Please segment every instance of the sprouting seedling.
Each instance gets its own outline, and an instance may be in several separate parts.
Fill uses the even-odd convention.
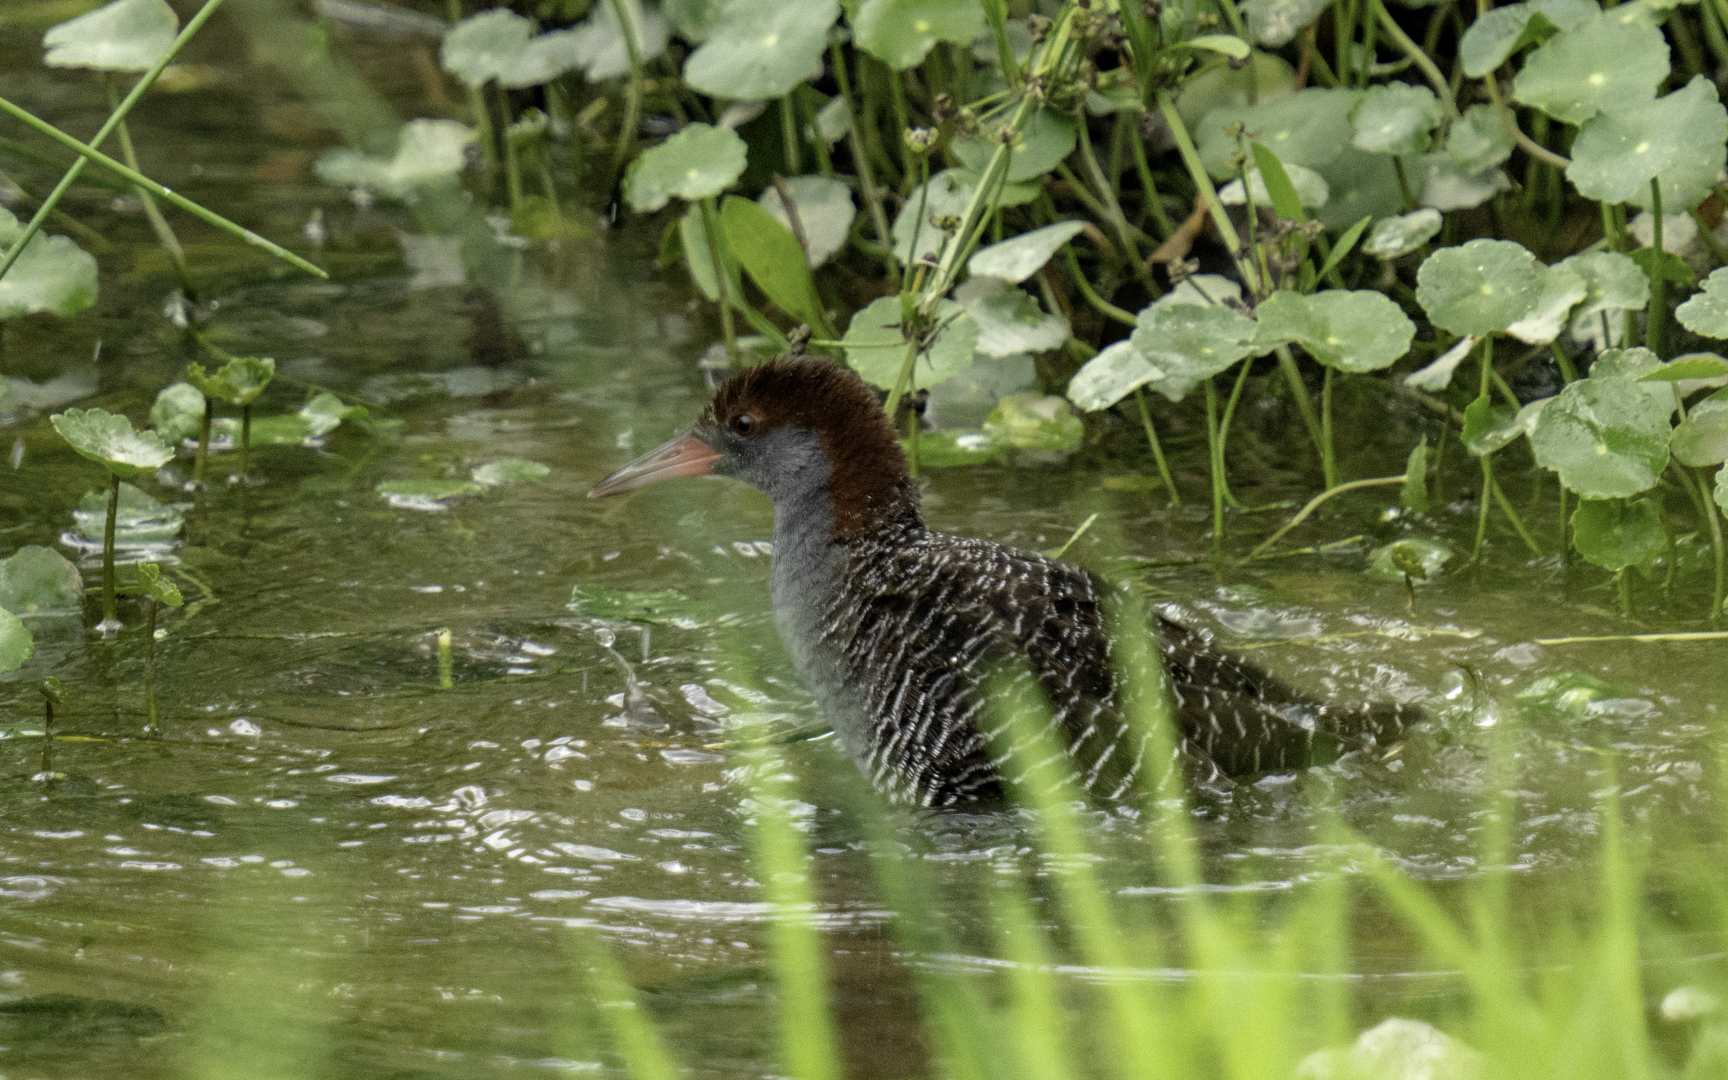
[[[213,416],[213,399],[220,398],[238,406],[242,409],[241,455],[238,474],[243,479],[248,469],[251,422],[251,406],[275,375],[275,362],[272,358],[231,357],[213,374],[207,373],[201,364],[188,364],[187,379],[206,396],[206,407],[204,424],[200,435],[199,452],[194,471],[195,480],[202,481],[205,457]]]
[[[214,416],[214,403],[217,398],[231,399],[238,391],[218,375],[207,373],[202,364],[192,363],[187,366],[186,378],[204,396],[203,413],[194,468],[194,483],[201,487],[204,483],[205,469]]]
[[[154,661],[156,631],[159,607],[163,603],[171,607],[181,607],[184,601],[178,586],[162,576],[161,567],[153,562],[139,565],[137,591],[147,595],[150,600],[146,642],[146,666],[145,683],[147,710],[146,735],[153,737],[160,733],[155,692]]]
[[[1419,552],[1414,545],[1399,543],[1392,547],[1390,555],[1393,567],[1402,573],[1407,592],[1407,610],[1411,615],[1415,615],[1415,581],[1428,579],[1428,571]]]
[[[42,765],[39,775],[44,781],[51,784],[55,776],[53,769],[52,757],[54,705],[64,703],[65,689],[64,684],[57,678],[50,676],[43,679],[39,685],[39,689],[44,699],[45,719]]]
[[[99,627],[106,636],[118,631],[114,558],[116,521],[121,480],[130,478],[141,472],[158,468],[173,459],[174,452],[155,431],[134,431],[129,418],[99,409],[69,409],[50,418],[54,427],[77,453],[104,466],[110,473],[109,496],[103,542],[103,620]]]

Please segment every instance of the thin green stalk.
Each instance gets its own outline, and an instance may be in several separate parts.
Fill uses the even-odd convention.
[[[1143,192],[1146,211],[1150,213],[1159,241],[1166,240],[1175,229],[1163,206],[1149,163],[1137,121],[1129,125],[1129,144]]]
[[[1176,507],[1181,505],[1181,498],[1175,485],[1145,400],[1143,387],[1136,387],[1134,391],[1135,399],[1160,477],[1165,486],[1171,506]]]
[[[1138,319],[1134,314],[1111,303],[1100,296],[1083,274],[1077,258],[1070,245],[1065,244],[1062,249],[1068,263],[1071,275],[1076,286],[1088,303],[1105,316],[1124,325],[1134,327],[1138,325]]]
[[[1528,155],[1562,171],[1570,165],[1570,159],[1555,153],[1530,138],[1519,127],[1515,116],[1500,94],[1496,73],[1490,72],[1482,81],[1485,89],[1504,129]]]
[[[1010,90],[1018,91],[1020,82],[1020,73],[1007,32],[1006,23],[1008,6],[1005,0],[982,0],[982,6],[994,40],[1000,70]]]
[[[1250,552],[1246,559],[1251,560],[1259,558],[1281,538],[1307,518],[1324,502],[1339,494],[1349,491],[1369,487],[1404,483],[1406,479],[1405,473],[1394,476],[1367,479],[1348,482],[1329,488],[1314,497],[1288,522]]]
[[[1229,435],[1234,413],[1241,397],[1252,366],[1249,361],[1244,360],[1239,363],[1239,372],[1222,414],[1220,425],[1218,454],[1221,463],[1227,462],[1226,454]],[[1235,497],[1228,484],[1228,479],[1226,474],[1224,486],[1224,495],[1230,505],[1238,509],[1244,509],[1243,504]]]
[[[1622,616],[1631,617],[1633,609],[1632,604],[1631,581],[1625,566],[1615,572],[1617,593],[1620,603]]]
[[[629,63],[629,76],[626,87],[625,113],[614,151],[611,174],[615,181],[633,152],[639,124],[643,87],[643,64],[634,21],[628,17],[623,0],[608,0],[620,27]]]
[[[876,185],[868,154],[859,133],[860,111],[851,87],[844,55],[838,43],[830,45],[832,67],[841,95],[847,100],[852,119],[847,132],[848,147],[852,157],[860,188],[879,242],[887,252],[884,257],[889,273],[890,283],[898,287],[900,271],[880,192]]]
[[[80,169],[83,161],[94,162],[161,199],[236,237],[320,278],[329,278],[325,271],[292,252],[170,190],[43,121],[6,99],[0,97],[0,110],[80,155],[80,161],[73,164],[32,220],[37,227]],[[34,232],[26,225],[26,230],[8,252],[5,263],[0,264],[0,277],[4,275]],[[207,10],[222,0],[207,0]],[[134,97],[130,95],[122,104],[123,109]],[[105,137],[108,131],[98,131],[98,137]]]
[[[1570,383],[1577,380],[1578,374],[1557,339],[1550,343],[1550,348],[1563,377],[1564,383]]]
[[[1168,96],[1162,89],[1157,94],[1157,105],[1169,125],[1181,155],[1209,211],[1223,243],[1237,263],[1243,281],[1254,295],[1262,295],[1259,282],[1252,263],[1246,259],[1242,243],[1222,204],[1182,120]]]
[[[183,47],[214,13],[224,0],[206,0],[205,4],[185,25],[164,54],[140,79],[110,115],[87,146],[7,101],[0,99],[0,109],[39,131],[79,152],[80,158],[71,164],[15,241],[0,264],[0,278],[3,278],[83,169],[87,159],[107,165],[111,161],[95,151],[117,127]],[[240,228],[218,217],[223,227],[231,230]],[[148,181],[152,193],[161,195],[160,186]],[[327,276],[320,270],[305,264],[321,277]]]
[[[1722,525],[1723,516],[1728,513],[1716,505],[1709,489],[1708,475],[1705,469],[1699,468],[1694,475],[1700,494],[1703,498],[1710,530],[1714,558],[1715,584],[1709,618],[1713,624],[1719,620],[1723,612],[1725,595],[1728,591],[1728,552],[1725,547]]]
[[[822,134],[813,109],[808,99],[797,94],[795,90],[789,97],[793,99],[797,108],[800,129],[808,137],[817,160],[818,173],[825,177],[834,177],[834,170],[827,142]]]
[[[723,339],[729,363],[736,368],[740,359],[730,299],[730,281],[719,246],[720,238],[713,196],[700,201],[701,215],[713,265],[719,300],[719,309]]]
[[[211,398],[205,397],[204,410],[195,462],[193,478],[196,485],[202,489],[205,482],[206,464],[213,422],[214,402]]]
[[[117,514],[121,478],[111,471],[103,546],[103,617],[101,629],[105,635],[110,634],[120,626],[117,616],[117,587],[115,565],[115,549]]]
[[[1299,368],[1287,345],[1280,345],[1275,350],[1280,366],[1300,415],[1309,433],[1312,442],[1321,458],[1324,470],[1327,442],[1324,438],[1320,422],[1315,413]]]
[[[1245,40],[1249,39],[1244,22],[1233,0],[1214,0],[1224,16],[1233,34]]]
[[[145,683],[147,713],[146,736],[153,737],[159,734],[158,709],[155,691],[155,637],[159,604],[154,595],[150,599],[146,638],[146,660]]]
[[[1339,482],[1335,459],[1333,438],[1332,401],[1333,368],[1329,365],[1324,365],[1321,398],[1321,439],[1323,479],[1327,487],[1335,487]]]
[[[1728,35],[1725,35],[1721,16],[1718,9],[1722,4],[1722,0],[1700,4],[1700,11],[1703,22],[1705,39],[1710,49],[1717,59],[1719,65],[1728,64]]]
[[[790,176],[799,176],[802,172],[799,130],[796,114],[796,107],[791,92],[780,98],[780,113],[786,165]]]
[[[1563,568],[1570,563],[1570,548],[1568,506],[1568,491],[1562,483],[1559,487],[1558,506],[1559,510],[1559,548]]]
[[[884,65],[890,92],[890,100],[896,124],[897,141],[900,151],[903,176],[910,177],[916,172],[913,150],[905,138],[905,134],[911,127],[910,114],[903,81],[903,74]]]
[[[1505,513],[1519,536],[1535,556],[1542,556],[1544,551],[1528,529],[1499,484],[1495,481],[1492,485],[1493,497]]]
[[[141,201],[143,211],[159,243],[169,257],[182,293],[190,303],[196,303],[198,296],[182,246],[151,195],[141,188],[133,188]],[[123,159],[130,168],[141,171],[127,125],[122,121],[116,128]],[[112,111],[118,110],[120,102],[111,73],[104,72],[102,80]]]
[[[1219,441],[1219,419],[1216,389],[1212,378],[1208,377],[1202,382],[1205,393],[1208,445],[1212,492],[1214,535],[1213,548],[1215,553],[1221,551],[1224,534],[1224,487],[1223,466]]]
[[[248,402],[242,405],[242,434],[240,462],[238,475],[241,483],[245,483],[248,472],[249,458],[251,417],[250,419],[251,403]]]
[[[504,159],[507,199],[512,215],[520,210],[523,196],[522,173],[516,139],[511,136],[508,109],[508,100],[502,87],[498,87],[498,93],[504,125],[501,129]]]
[[[1472,548],[1471,563],[1478,561],[1485,541],[1489,511],[1492,501],[1491,493],[1495,486],[1492,473],[1492,453],[1484,454],[1480,458],[1483,488],[1480,498],[1480,504],[1477,527]]]
[[[1128,258],[1131,270],[1152,291],[1156,290],[1131,233],[1132,227],[1126,218],[1116,197],[1113,186],[1100,167],[1092,147],[1086,124],[1080,124],[1078,146],[1082,161],[1103,201],[1108,220],[1115,230]]]
[[[1439,97],[1446,116],[1450,121],[1459,117],[1457,106],[1448,81],[1424,50],[1409,37],[1386,10],[1381,0],[1368,0],[1373,9],[1373,14],[1381,29],[1390,36],[1422,72]]]
[[[1666,295],[1666,275],[1659,271],[1652,277],[1647,318],[1645,345],[1660,357],[1665,357],[1665,325],[1667,316]],[[1659,260],[1664,250],[1663,215],[1660,177],[1650,179],[1652,201],[1653,245]]]

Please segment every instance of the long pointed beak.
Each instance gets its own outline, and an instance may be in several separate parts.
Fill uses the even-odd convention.
[[[636,489],[670,478],[712,474],[712,464],[723,455],[691,434],[685,434],[670,441],[629,463],[609,476],[588,493],[589,498],[605,497]]]

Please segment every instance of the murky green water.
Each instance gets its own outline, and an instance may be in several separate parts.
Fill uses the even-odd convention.
[[[296,409],[312,384],[363,396],[406,424],[399,442],[341,430],[321,446],[259,449],[251,488],[218,486],[171,558],[189,606],[166,617],[157,655],[164,738],[144,742],[142,611],[128,607],[120,639],[105,643],[76,621],[37,620],[38,658],[0,681],[0,724],[37,717],[36,680],[53,673],[69,686],[52,792],[36,781],[41,739],[0,740],[0,1000],[75,994],[84,1004],[0,1017],[0,1075],[158,1077],[260,1062],[309,1074],[476,1077],[600,1063],[566,926],[599,926],[670,1037],[704,1076],[757,1076],[770,1069],[774,1034],[762,907],[745,838],[749,791],[736,742],[778,734],[809,806],[841,1028],[855,1076],[900,1077],[923,1068],[911,992],[844,798],[850,766],[830,739],[797,739],[820,725],[767,620],[767,500],[729,482],[689,481],[602,503],[582,498],[595,479],[692,419],[707,396],[696,362],[715,330],[680,285],[660,280],[648,230],[604,231],[556,251],[503,252],[502,324],[467,285],[430,284],[404,262],[397,234],[420,228],[402,207],[359,208],[309,178],[308,161],[333,138],[267,68],[247,63],[241,31],[216,25],[208,49],[210,87],[150,101],[133,127],[150,172],[271,236],[294,238],[319,208],[333,281],[313,283],[191,230],[214,339],[232,351],[275,356],[282,372],[259,411]],[[1273,671],[1327,694],[1422,701],[1440,717],[1400,758],[1265,780],[1198,818],[1209,880],[1225,888],[1288,891],[1334,863],[1315,804],[1326,803],[1416,874],[1442,882],[1474,873],[1491,719],[1521,715],[1514,696],[1544,675],[1582,671],[1625,688],[1581,715],[1531,714],[1518,737],[1516,859],[1533,910],[1587,891],[1608,746],[1631,819],[1656,856],[1708,809],[1728,683],[1719,645],[1534,645],[1534,638],[1626,632],[1611,589],[1496,534],[1486,569],[1422,586],[1411,613],[1402,585],[1365,576],[1367,545],[1242,567],[1173,562],[1207,554],[1206,512],[1100,486],[1129,466],[1098,452],[1063,465],[993,466],[931,473],[925,500],[933,525],[1032,547],[1056,546],[1093,510],[1104,516],[1076,552],[1256,653]],[[0,373],[85,381],[72,403],[142,413],[195,353],[162,313],[172,283],[136,210],[87,187],[67,207],[110,240],[99,308],[67,322],[27,319],[5,325]],[[1002,875],[1041,875],[1023,820],[906,815],[907,840],[929,847],[957,938],[979,955],[914,959],[988,969],[984,891]],[[60,541],[79,497],[104,479],[32,412],[0,431],[18,466],[0,472],[0,552]],[[37,70],[31,30],[0,30],[0,91],[81,132],[101,116],[94,88]],[[549,479],[434,511],[393,507],[373,491],[381,480],[454,476],[503,456],[548,463]],[[1133,817],[1097,814],[1089,836],[1131,919],[1157,926],[1169,899]],[[1400,932],[1363,924],[1353,960],[1381,1014],[1444,998],[1447,978],[1423,973]],[[695,628],[609,623],[566,607],[574,585],[684,593]],[[1400,536],[1377,495],[1329,508],[1301,540]],[[1278,483],[1241,492],[1251,504],[1313,491],[1301,444],[1261,447]],[[1407,448],[1418,417],[1371,402],[1351,413],[1360,435]],[[1639,586],[1642,623],[1683,629],[1704,598]],[[405,79],[391,44],[357,37],[345,46],[385,78]],[[1193,429],[1175,435],[1187,490],[1202,495],[1204,455]],[[1475,504],[1463,499],[1436,512],[1449,540],[1467,546]],[[447,628],[454,646],[453,687],[439,689],[435,640]],[[184,460],[146,490],[183,501]],[[1455,451],[1441,504],[1474,479]],[[1371,450],[1345,464],[1363,477],[1398,459]],[[1277,513],[1240,519],[1244,538],[1269,533]],[[14,177],[38,193],[52,181],[24,167]],[[1107,559],[1111,546],[1159,566]],[[1256,413],[1243,429],[1285,430]],[[741,647],[753,671],[721,660]]]

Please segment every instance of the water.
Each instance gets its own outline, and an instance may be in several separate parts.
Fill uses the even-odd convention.
[[[436,283],[402,257],[417,216],[398,206],[361,207],[309,178],[307,163],[331,139],[282,86],[212,44],[212,86],[146,103],[133,129],[150,172],[270,236],[295,238],[318,209],[333,281],[315,283],[187,226],[214,342],[278,360],[281,373],[258,412],[293,411],[314,384],[362,396],[404,427],[396,442],[343,429],[320,446],[255,449],[252,486],[217,484],[172,568],[189,605],[164,617],[156,670],[164,737],[144,742],[142,609],[123,606],[126,631],[106,644],[76,621],[37,621],[38,658],[0,681],[0,721],[34,721],[41,676],[66,682],[52,792],[36,781],[41,740],[0,740],[0,999],[47,1001],[30,1017],[0,1013],[0,1073],[154,1078],[263,1061],[284,1072],[470,1077],[597,1068],[604,1062],[568,926],[598,928],[667,1035],[702,1076],[745,1077],[771,1072],[774,1034],[764,912],[747,845],[749,745],[773,740],[806,802],[843,1043],[854,1076],[909,1076],[924,1067],[915,1000],[871,875],[845,761],[799,686],[767,617],[767,500],[728,481],[686,481],[599,503],[582,497],[595,480],[692,420],[708,396],[695,361],[717,332],[707,312],[653,267],[655,233],[633,226],[499,258],[506,288]],[[1416,700],[1439,717],[1396,758],[1265,780],[1196,816],[1207,879],[1221,889],[1287,893],[1336,864],[1321,804],[1441,891],[1475,873],[1494,728],[1519,719],[1513,856],[1521,894],[1538,911],[1590,886],[1609,746],[1630,821],[1655,848],[1696,833],[1716,782],[1712,745],[1726,697],[1718,644],[1533,644],[1536,638],[1627,632],[1601,575],[1533,560],[1498,525],[1485,569],[1423,584],[1410,612],[1402,584],[1367,578],[1365,548],[1212,569],[1205,511],[1102,486],[1125,471],[1131,432],[1068,463],[937,470],[926,479],[933,525],[1031,547],[1056,547],[1094,510],[1103,516],[1073,553],[1216,630],[1294,683],[1332,695]],[[136,208],[81,188],[67,209],[108,238],[101,305],[78,318],[7,323],[0,373],[84,388],[69,404],[123,409],[136,418],[196,353],[163,315],[172,283]],[[1049,890],[1028,821],[1008,815],[898,817],[904,840],[927,851],[962,955],[922,960],[991,972],[986,891],[1006,874]],[[81,494],[104,481],[33,413],[0,430],[17,463],[0,484],[0,552],[58,541]],[[1087,837],[1134,925],[1165,923],[1171,897],[1134,815],[1095,811]],[[1422,1006],[1449,985],[1392,925],[1361,925],[1352,962],[1379,1014]],[[80,132],[102,115],[94,86],[37,69],[31,30],[0,29],[1,92]],[[505,456],[547,463],[550,477],[435,510],[394,507],[373,490],[383,480],[455,477]],[[1294,430],[1251,413],[1234,446],[1264,456],[1269,482],[1240,492],[1249,503],[1307,496],[1315,482],[1300,442],[1256,442],[1251,433]],[[1347,402],[1365,450],[1343,462],[1355,477],[1387,471],[1417,430],[1408,406]],[[678,592],[682,625],[606,619],[567,606],[574,588]],[[1523,710],[1514,697],[1542,675],[1585,672],[1622,688],[1579,714]],[[1397,537],[1385,490],[1329,508],[1301,541]],[[1694,619],[1704,606],[1696,574],[1670,599],[1640,583],[1640,617],[1652,629]],[[1170,432],[1185,490],[1203,496],[1204,454],[1194,428]],[[348,42],[370,73],[401,79],[399,60],[373,40]],[[1475,506],[1461,501],[1437,513],[1448,541],[1467,546]],[[1473,479],[1455,448],[1440,505]],[[1244,538],[1265,536],[1286,511],[1237,519]],[[452,639],[452,686],[439,687],[438,634]],[[1529,493],[1517,450],[1503,467],[1515,498]],[[40,193],[52,178],[21,168],[15,179]],[[189,497],[145,478],[157,498]]]

